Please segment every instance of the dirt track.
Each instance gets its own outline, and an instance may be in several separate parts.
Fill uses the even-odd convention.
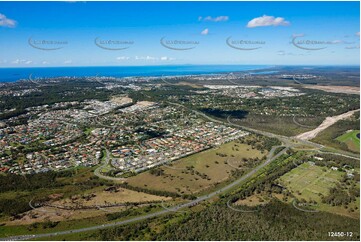
[[[297,135],[296,137],[303,140],[310,140],[316,137],[318,133],[319,133],[337,122],[338,121],[352,116],[355,112],[359,111],[359,108],[358,110],[354,110],[338,115],[339,116],[328,117],[316,128],[310,131]]]

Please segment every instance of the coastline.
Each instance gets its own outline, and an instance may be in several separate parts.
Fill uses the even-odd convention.
[[[110,76],[118,78],[137,77],[149,77],[170,76],[175,77],[180,76],[203,75],[215,75],[233,72],[256,71],[269,69],[272,65],[173,65],[171,66],[101,66],[95,67],[91,66],[87,67],[32,67],[10,68],[0,68],[0,83],[11,83],[26,79],[31,75],[35,78],[44,78],[65,77],[63,76],[74,77],[106,76]]]

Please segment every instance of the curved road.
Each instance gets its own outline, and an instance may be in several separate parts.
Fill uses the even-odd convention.
[[[192,201],[149,214],[139,216],[121,221],[77,229],[50,233],[27,235],[21,235],[4,238],[0,238],[1,241],[35,239],[60,235],[65,235],[75,233],[85,232],[100,229],[123,225],[147,219],[163,215],[172,212],[177,212],[178,210],[194,206],[201,202],[209,199],[235,187],[256,173],[277,158],[286,153],[289,148],[299,145],[299,143],[308,145],[320,149],[324,147],[324,146],[308,141],[303,140],[293,137],[288,137],[271,133],[265,131],[261,131],[235,124],[230,121],[230,116],[228,116],[227,121],[228,123],[212,118],[201,112],[190,109],[195,113],[213,122],[226,124],[256,133],[281,140],[284,144],[280,146],[274,146],[270,151],[265,162],[261,164],[243,176],[222,188],[206,195],[201,196]],[[282,146],[286,147],[276,155],[274,155],[275,150]],[[109,160],[109,153],[107,150],[106,165]],[[187,108],[185,106],[175,103],[169,103],[171,104]],[[99,173],[98,167],[97,175],[103,176]],[[109,177],[104,178],[109,180]]]
[[[100,178],[108,180],[117,181],[125,181],[125,178],[120,178],[112,177],[101,174],[101,169],[107,166],[108,166],[110,158],[110,153],[108,149],[104,149],[106,150],[106,156],[105,160],[102,165],[95,169],[94,174]]]
[[[315,126],[310,126],[302,124],[301,124],[296,120],[296,116],[293,116],[293,122],[297,125],[301,127],[306,128],[313,129],[317,127]]]
[[[201,196],[193,200],[183,204],[168,208],[163,210],[148,214],[118,222],[110,223],[94,226],[78,229],[56,232],[40,234],[14,236],[0,239],[1,241],[18,240],[22,240],[35,239],[54,236],[60,235],[64,235],[89,231],[123,225],[155,217],[168,213],[173,212],[177,212],[178,210],[194,206],[201,202],[211,198],[224,192],[238,185],[253,175],[261,169],[266,166],[275,159],[279,157],[286,152],[288,148],[283,149],[282,151],[275,155],[274,154],[275,150],[280,146],[276,146],[271,149],[268,155],[266,161],[235,181],[209,194]]]

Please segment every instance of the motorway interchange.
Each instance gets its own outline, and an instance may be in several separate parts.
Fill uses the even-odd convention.
[[[223,124],[270,137],[279,139],[282,143],[282,145],[272,147],[265,161],[240,178],[221,188],[208,194],[200,196],[195,199],[185,203],[176,205],[172,207],[167,207],[163,206],[163,210],[112,223],[109,223],[83,228],[50,233],[25,235],[12,236],[5,238],[1,238],[2,241],[17,240],[23,240],[43,238],[61,235],[66,235],[74,233],[78,233],[117,226],[131,223],[163,215],[169,213],[182,211],[182,210],[196,205],[228,191],[234,188],[255,174],[260,170],[282,155],[286,153],[288,149],[304,146],[311,147],[307,150],[323,153],[329,153],[359,160],[357,156],[347,152],[331,149],[322,145],[309,141],[296,138],[297,137],[288,137],[267,132],[244,127],[233,123],[231,116],[228,115],[227,122],[225,122],[212,118],[201,112],[194,110],[190,110],[210,121]],[[95,170],[94,174],[104,179],[115,180],[121,180],[124,178],[114,178],[103,175],[98,171],[109,162],[109,152],[107,149],[105,163]],[[284,148],[275,155],[275,150],[281,147]],[[185,106],[175,103],[171,103],[169,104],[180,106]]]

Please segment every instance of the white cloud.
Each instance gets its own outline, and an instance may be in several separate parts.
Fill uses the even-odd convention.
[[[170,61],[175,60],[175,58],[167,57],[168,56],[163,56],[159,58],[161,59],[159,60],[164,61]]]
[[[201,32],[202,35],[208,35],[209,31],[209,29],[207,28],[202,31]]]
[[[147,56],[143,59],[153,61],[154,60],[158,60],[158,57],[148,56]]]
[[[127,56],[121,56],[116,58],[118,60],[128,60],[131,58]]]
[[[3,14],[0,13],[0,27],[5,27],[14,28],[16,26],[17,22],[14,20],[8,18]]]
[[[345,42],[342,40],[334,40],[330,42],[333,44],[341,44]]]
[[[64,64],[71,64],[72,62],[72,60],[68,60],[64,61]]]
[[[33,61],[24,59],[17,59],[13,61],[12,60],[11,64],[17,64],[15,65],[20,64],[24,64],[28,65],[33,63]]]
[[[356,36],[360,36],[360,32],[356,32],[355,34]]]
[[[247,27],[250,28],[268,26],[286,26],[290,25],[290,22],[281,17],[277,17],[264,15],[261,17],[255,18],[248,22]]]
[[[22,60],[17,59],[11,62],[13,64],[20,64]]]
[[[202,21],[218,22],[222,22],[227,21],[229,20],[229,16],[221,16],[213,17],[209,16],[205,17],[204,18],[200,16],[199,18],[198,16],[198,19],[199,21],[204,20]]]
[[[307,54],[297,53],[282,51],[284,50],[279,50],[278,52],[277,50],[277,55],[282,56],[287,56],[285,55],[290,56],[300,56],[309,55]]]
[[[32,62],[32,61],[24,59],[17,59],[13,61],[12,60],[11,64],[31,64]]]
[[[135,56],[135,60],[140,60],[151,61],[155,61],[159,59],[158,57],[148,56]]]
[[[148,56],[135,56],[134,60],[145,61],[171,61],[175,60],[175,58],[164,56],[160,57]]]

